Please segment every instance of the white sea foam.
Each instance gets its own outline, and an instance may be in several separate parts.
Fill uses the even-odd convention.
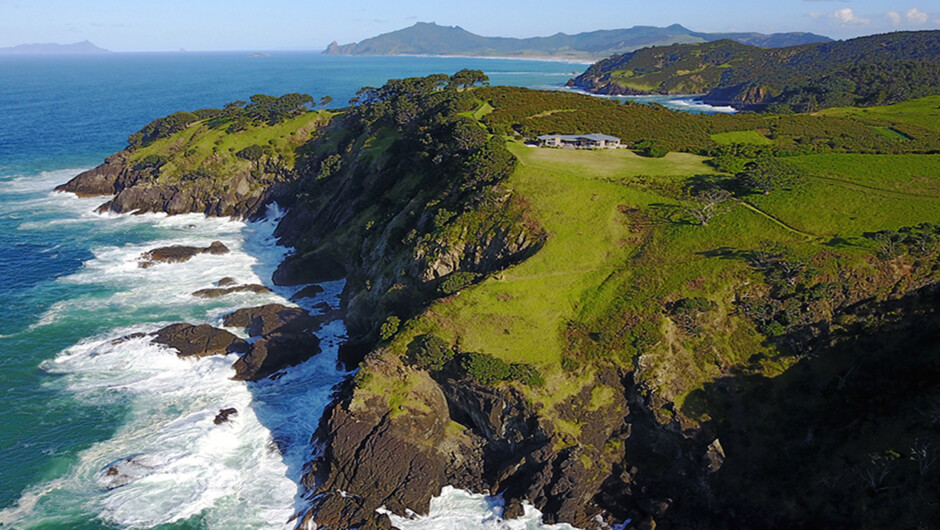
[[[524,504],[524,515],[518,518],[506,520],[502,518],[504,504],[501,498],[469,493],[446,485],[440,495],[432,499],[428,515],[403,517],[380,508],[379,512],[388,514],[394,526],[404,530],[531,530],[539,529],[560,530],[576,530],[569,524],[543,524],[541,512],[529,504]]]
[[[38,175],[14,175],[0,179],[0,195],[6,195],[35,193],[50,190],[56,186],[64,183],[78,174],[85,170],[85,168],[77,168],[75,169],[66,169],[40,172]]]
[[[112,436],[79,453],[76,462],[61,477],[27,488],[15,506],[0,511],[0,525],[51,525],[69,515],[98,517],[119,528],[146,528],[198,516],[207,528],[293,528],[290,517],[307,507],[298,486],[305,464],[313,457],[310,439],[329,400],[332,387],[346,375],[336,368],[336,352],[346,330],[340,321],[328,323],[319,332],[323,352],[279,377],[252,384],[232,381],[234,355],[184,359],[142,337],[116,341],[120,336],[152,331],[175,320],[219,324],[220,315],[238,307],[273,302],[282,303],[299,288],[276,288],[273,294],[240,293],[206,301],[190,294],[227,276],[243,283],[265,283],[288,249],[277,246],[271,235],[281,212],[275,208],[265,222],[251,223],[193,215],[169,216],[158,214],[123,216],[88,214],[89,200],[55,193],[22,208],[34,207],[67,212],[76,223],[90,223],[89,230],[108,234],[140,229],[151,235],[145,242],[98,246],[79,271],[56,280],[64,286],[83,286],[85,294],[54,304],[35,326],[96,320],[112,328],[66,349],[41,368],[60,377],[51,384],[89,405],[127,411]],[[392,518],[401,529],[569,529],[567,525],[541,526],[541,515],[529,505],[524,517],[509,521],[501,520],[501,500],[447,488],[434,500],[428,517]],[[221,256],[199,255],[184,263],[160,264],[144,269],[138,266],[140,254],[150,249],[173,244],[204,246],[220,239],[232,252]],[[128,484],[109,490],[102,469],[129,457],[136,457]],[[307,310],[324,301],[337,308],[344,281],[323,284],[324,292],[301,303]],[[220,409],[232,407],[239,412],[218,426],[213,421]],[[20,228],[42,231],[42,223]]]
[[[310,438],[329,399],[330,390],[345,374],[336,369],[336,349],[345,331],[341,322],[329,323],[320,333],[324,352],[277,379],[252,384],[232,381],[234,355],[182,360],[172,350],[149,343],[149,337],[114,340],[133,333],[152,331],[169,322],[181,320],[219,324],[219,316],[240,306],[281,302],[298,288],[277,289],[278,293],[240,293],[208,301],[190,294],[229,275],[244,283],[265,283],[287,250],[276,245],[271,235],[281,211],[273,208],[267,221],[255,223],[190,216],[157,215],[102,217],[108,230],[146,229],[154,234],[144,243],[97,247],[80,271],[57,280],[64,285],[85,287],[84,294],[53,305],[37,325],[95,320],[115,323],[114,329],[77,343],[41,366],[59,378],[50,383],[87,404],[127,411],[112,437],[87,448],[63,477],[27,489],[15,507],[0,511],[2,524],[47,524],[64,514],[89,513],[122,528],[145,528],[198,516],[210,528],[284,528],[303,503],[297,491],[304,463],[310,459]],[[218,239],[232,251],[224,255],[199,255],[186,262],[139,268],[138,257],[152,248],[174,244],[205,246]],[[127,484],[107,491],[102,470],[112,463],[133,456],[138,464]],[[343,281],[329,283],[313,302],[327,301],[335,308]],[[232,407],[239,412],[218,426],[213,421],[220,409]]]
[[[699,109],[710,112],[721,113],[735,113],[738,111],[734,107],[728,106],[713,106],[692,98],[679,98],[677,99],[671,99],[664,103],[668,106],[674,106],[678,108],[682,108],[685,107]]]

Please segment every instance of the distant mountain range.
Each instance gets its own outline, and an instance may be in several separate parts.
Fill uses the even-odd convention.
[[[107,53],[110,51],[102,48],[101,48],[86,40],[81,42],[70,44],[44,43],[39,43],[23,44],[11,47],[4,47],[0,48],[0,54],[84,54]]]
[[[451,27],[419,22],[413,26],[367,39],[357,43],[340,45],[335,41],[322,53],[340,55],[438,55],[557,58],[562,59],[595,59],[628,52],[649,46],[709,42],[726,39],[753,46],[772,48],[833,41],[827,37],[810,33],[777,33],[769,35],[757,33],[705,33],[692,31],[678,24],[666,27],[636,26],[627,29],[601,30],[570,35],[561,33],[546,37],[523,38],[487,37],[474,34],[458,26]]]

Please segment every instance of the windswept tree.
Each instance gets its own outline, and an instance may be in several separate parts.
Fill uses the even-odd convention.
[[[451,76],[448,86],[459,89],[470,88],[476,85],[489,86],[489,78],[480,70],[463,69]]]
[[[324,96],[319,99],[319,105],[321,110],[326,108],[333,100],[334,99],[330,96]]]
[[[722,206],[725,203],[731,198],[731,194],[726,190],[716,187],[710,187],[699,191],[689,197],[689,201],[681,207],[683,212],[687,213],[690,216],[702,226],[706,226],[711,219],[716,215],[721,212]]]

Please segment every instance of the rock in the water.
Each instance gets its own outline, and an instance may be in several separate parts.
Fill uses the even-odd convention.
[[[203,250],[205,254],[206,253],[214,255],[221,255],[231,252],[222,242],[218,241],[213,241],[210,245]]]
[[[279,304],[266,304],[268,305],[240,309],[223,317],[223,324],[228,327],[238,327],[245,328],[249,336],[262,336],[276,331],[282,333],[297,333],[314,329],[319,325],[320,320],[310,315],[303,309],[294,307],[289,307]]]
[[[321,286],[317,284],[313,284],[303,288],[293,295],[290,299],[293,302],[306,298],[312,298],[321,293],[325,291]]]
[[[169,346],[177,350],[179,356],[195,356],[199,357],[218,354],[225,354],[233,352],[239,353],[248,351],[249,345],[243,340],[227,331],[213,327],[207,324],[195,325],[183,323],[178,323],[163,328],[156,333],[152,342]]]
[[[345,268],[337,261],[329,257],[311,253],[303,256],[292,256],[283,261],[273,274],[272,279],[275,285],[285,286],[315,283],[343,279],[346,275]]]
[[[232,287],[228,287],[210,288],[198,290],[192,293],[194,297],[197,297],[209,299],[216,298],[229,294],[239,292],[250,292],[260,294],[270,292],[270,289],[260,284],[246,284]]]
[[[507,501],[503,511],[502,516],[505,519],[514,519],[523,516],[525,513],[524,506],[520,500],[515,498],[512,498]]]
[[[220,409],[218,414],[215,417],[213,421],[215,425],[219,425],[226,422],[230,421],[229,417],[233,415],[237,415],[238,413],[236,408],[227,408],[223,409]]]
[[[235,380],[256,381],[267,377],[284,368],[298,364],[321,352],[319,338],[309,333],[291,333],[283,334],[279,332],[267,335],[251,344],[250,351],[237,360],[233,366],[236,371]]]
[[[216,282],[216,287],[223,287],[232,286],[237,284],[237,282],[234,278],[230,277],[225,277]]]
[[[140,263],[137,265],[141,268],[148,268],[158,263],[174,263],[185,262],[197,255],[205,253],[209,254],[218,255],[228,253],[229,249],[219,241],[214,241],[207,247],[198,247],[177,245],[159,248],[146,252],[140,256]]]
[[[114,461],[103,468],[95,474],[95,481],[102,489],[111,490],[121,487],[136,481],[154,472],[158,467],[158,463],[153,458],[146,455],[135,455]]]
[[[142,332],[138,332],[136,333],[132,333],[113,340],[112,339],[111,345],[113,346],[135,339],[144,337],[149,334]]]

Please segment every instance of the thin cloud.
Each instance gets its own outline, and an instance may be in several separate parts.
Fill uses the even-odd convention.
[[[923,24],[927,22],[929,18],[927,13],[919,10],[918,8],[914,7],[905,12],[905,16],[910,23],[919,24]]]
[[[864,18],[856,16],[851,8],[844,8],[833,12],[830,16],[836,19],[842,24],[853,24],[864,25],[870,23],[870,19]]]
[[[914,25],[914,26],[927,24],[930,19],[929,14],[916,7],[914,7],[902,13],[904,14],[894,11],[888,11],[885,15],[894,26],[898,27],[904,25]]]

